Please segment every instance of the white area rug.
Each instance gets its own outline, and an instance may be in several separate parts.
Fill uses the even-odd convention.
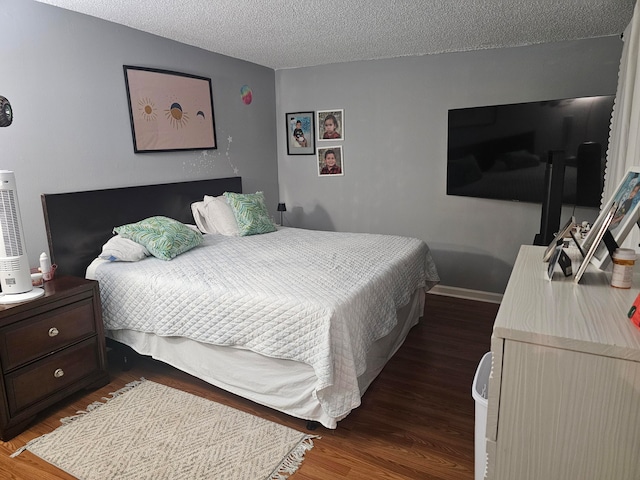
[[[103,403],[96,402],[74,417],[62,419],[63,425],[51,433],[33,440],[13,455],[18,455],[25,449],[81,480],[134,480],[261,479],[285,479],[298,469],[307,450],[313,447],[312,436],[182,391],[142,379],[128,385]]]

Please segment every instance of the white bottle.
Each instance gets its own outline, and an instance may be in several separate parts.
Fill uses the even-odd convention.
[[[636,257],[636,253],[634,249],[622,248],[617,248],[612,255],[613,264],[611,282],[611,286],[618,288],[625,289],[631,288],[634,268]]]
[[[48,281],[52,279],[52,274],[51,270],[52,270],[51,262],[47,254],[44,251],[40,256],[40,270],[43,276],[43,280]]]

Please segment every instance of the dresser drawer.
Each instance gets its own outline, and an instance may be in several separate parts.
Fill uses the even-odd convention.
[[[99,370],[100,366],[99,351],[99,342],[96,336],[39,361],[31,364],[5,376],[5,383],[10,414],[14,415],[22,410],[60,390],[72,385],[87,376]]]
[[[72,344],[79,340],[96,334],[92,300],[89,298],[37,315],[30,319],[4,328],[0,330],[0,359],[3,371],[7,372],[19,366]]]

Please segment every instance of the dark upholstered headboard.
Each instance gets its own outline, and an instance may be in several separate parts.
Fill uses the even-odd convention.
[[[173,183],[54,194],[42,194],[41,197],[49,246],[52,262],[59,265],[55,275],[72,275],[84,277],[87,266],[100,254],[102,245],[112,236],[113,228],[120,225],[136,222],[150,216],[163,215],[188,224],[194,224],[191,208],[192,203],[203,199],[204,195],[218,196],[227,191],[242,193],[241,177],[223,178]]]

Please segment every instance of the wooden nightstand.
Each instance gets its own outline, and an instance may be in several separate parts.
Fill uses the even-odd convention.
[[[109,383],[98,282],[75,277],[61,277],[45,283],[45,295],[35,300],[13,305],[0,306],[0,438],[6,441],[23,431],[43,409],[84,388],[97,388]]]

